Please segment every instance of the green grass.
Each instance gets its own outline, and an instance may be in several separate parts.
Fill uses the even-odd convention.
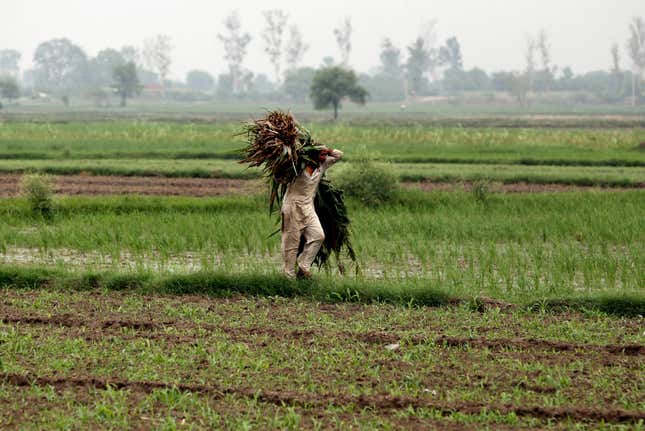
[[[631,187],[641,187],[645,182],[645,167],[532,166],[510,165],[506,164],[490,165],[485,164],[419,163],[393,163],[387,165],[401,181],[428,181],[451,182],[485,180],[509,183],[524,182],[538,184],[565,184],[588,186]],[[252,179],[258,178],[260,172],[256,169],[248,169],[232,160],[200,159],[166,160],[162,159],[84,159],[80,160],[0,160],[0,173],[21,173],[37,171],[57,175],[75,175],[80,174],[103,175],[144,176]],[[346,162],[328,173],[332,177],[342,169],[352,169],[352,162]]]
[[[645,202],[642,191],[616,193],[603,192],[527,195],[489,194],[483,202],[473,194],[462,192],[404,192],[396,203],[376,208],[367,208],[350,202],[350,214],[353,224],[353,242],[360,259],[360,279],[383,281],[386,290],[398,283],[410,282],[413,289],[438,289],[460,297],[484,295],[520,302],[552,298],[641,291],[644,284]],[[20,199],[3,199],[0,213],[5,223],[0,226],[0,247],[2,259],[9,264],[45,265],[79,271],[96,270],[155,273],[223,272],[233,274],[275,275],[280,269],[279,237],[267,237],[275,228],[275,219],[268,215],[264,198],[250,196],[207,199],[115,197],[109,198],[62,198],[57,201],[54,219],[46,221],[30,215],[26,202]],[[334,271],[318,275],[324,280],[339,279]]]
[[[0,364],[0,426],[4,429],[289,429],[358,429],[459,428],[494,429],[594,428],[615,430],[642,429],[643,404],[641,377],[645,371],[640,354],[611,350],[617,346],[642,346],[641,319],[610,316],[590,309],[582,313],[534,313],[519,309],[475,311],[467,304],[446,308],[408,307],[385,304],[328,304],[300,298],[261,298],[152,295],[95,289],[80,292],[51,286],[38,290],[0,289],[3,301],[0,325],[2,360]]]
[[[340,124],[336,125],[311,125],[315,138],[330,146],[344,149],[349,160],[367,150],[383,161],[407,162],[496,163],[537,165],[592,165],[645,166],[645,156],[639,146],[645,139],[644,129],[530,129],[431,127],[352,126]],[[156,158],[167,159],[198,158],[237,158],[236,150],[243,146],[242,138],[233,136],[240,131],[240,124],[196,124],[129,122],[53,124],[5,123],[0,125],[0,157],[18,159]]]

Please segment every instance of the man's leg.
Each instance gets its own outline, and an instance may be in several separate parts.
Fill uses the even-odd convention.
[[[306,226],[303,233],[305,238],[305,243],[304,248],[297,260],[298,261],[298,265],[305,273],[309,273],[312,264],[325,238],[324,232],[317,216],[308,226]]]
[[[284,230],[282,233],[282,246],[283,268],[283,273],[289,278],[296,278],[295,268],[301,233],[300,231],[288,231]]]

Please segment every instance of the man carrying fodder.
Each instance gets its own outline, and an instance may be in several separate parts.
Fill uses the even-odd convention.
[[[343,157],[340,150],[333,150],[317,143],[312,139],[309,131],[296,122],[291,114],[273,110],[265,118],[246,124],[245,129],[249,145],[244,149],[244,159],[239,163],[247,163],[251,166],[262,166],[264,174],[270,185],[270,210],[273,211],[274,203],[281,203],[283,273],[290,278],[311,278],[311,265],[315,262],[318,266],[327,265],[330,254],[335,252],[341,272],[343,269],[338,255],[345,246],[351,259],[356,260],[349,238],[349,224],[341,190],[336,189],[324,176],[326,170]]]

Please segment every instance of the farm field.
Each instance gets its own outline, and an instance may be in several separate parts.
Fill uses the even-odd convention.
[[[213,429],[430,429],[643,429],[645,425],[645,171],[645,131],[640,128],[540,128],[395,126],[313,124],[314,136],[346,151],[346,160],[329,172],[332,179],[368,155],[377,168],[389,169],[403,184],[391,202],[366,206],[358,198],[347,199],[358,266],[345,259],[345,275],[335,267],[317,272],[312,282],[289,282],[279,274],[281,262],[277,218],[268,214],[265,186],[257,179],[259,174],[236,163],[239,124],[202,124],[114,120],[105,122],[0,123],[0,429]],[[17,186],[23,173],[36,171],[53,174],[53,210],[48,217],[34,211]]]
[[[642,319],[619,319],[598,314],[561,313],[556,314],[494,309],[478,312],[464,306],[437,308],[322,303],[299,299],[147,295],[127,292],[7,289],[0,292],[3,299],[0,328],[3,355],[0,382],[0,423],[3,429],[85,429],[90,428],[135,429],[390,429],[439,427],[443,429],[640,429],[645,415],[643,400],[643,368]]]

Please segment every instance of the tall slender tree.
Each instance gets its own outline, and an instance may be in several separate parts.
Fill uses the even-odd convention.
[[[392,41],[388,37],[382,41],[381,48],[380,59],[382,72],[389,77],[394,78],[400,78],[402,70],[401,63],[401,53],[400,49],[393,45]]]
[[[309,47],[303,40],[302,35],[297,25],[293,25],[289,28],[290,34],[286,49],[286,56],[287,70],[290,71],[297,69],[304,55]]]
[[[345,67],[349,67],[349,58],[352,46],[351,44],[352,28],[351,17],[346,17],[342,23],[337,27],[333,31],[340,53],[341,64]]]
[[[161,34],[160,34],[148,39],[144,41],[143,56],[148,67],[158,73],[162,90],[162,95],[165,95],[165,84],[172,62],[171,54],[173,48],[170,36]]]
[[[243,77],[242,64],[247,52],[247,46],[251,40],[251,36],[247,33],[242,31],[239,15],[238,11],[233,11],[224,21],[224,25],[226,30],[225,34],[218,34],[218,38],[224,45],[225,55],[225,59],[228,63],[233,94],[237,94],[241,91]]]
[[[637,105],[637,100],[640,96],[640,89],[643,71],[645,70],[645,20],[641,17],[634,17],[629,26],[630,37],[627,42],[627,49],[632,62],[632,106]]]
[[[18,76],[20,68],[19,64],[21,57],[20,52],[15,50],[9,49],[0,50],[0,76],[8,76],[16,78]]]
[[[262,33],[262,37],[265,43],[265,50],[274,68],[276,82],[279,83],[281,80],[281,63],[283,51],[283,36],[288,18],[288,14],[284,11],[280,9],[264,10],[263,15],[265,19],[265,27]]]
[[[616,97],[622,97],[623,92],[624,78],[623,73],[621,69],[620,62],[620,52],[618,44],[614,43],[611,48],[610,52],[611,52],[612,63],[610,71],[614,79],[614,93]]]
[[[426,49],[424,41],[422,37],[418,37],[411,45],[407,47],[408,53],[408,58],[406,64],[406,74],[408,89],[409,92],[414,95],[418,95],[422,93],[426,84],[427,80],[424,75],[428,69],[431,62],[431,53]]]

